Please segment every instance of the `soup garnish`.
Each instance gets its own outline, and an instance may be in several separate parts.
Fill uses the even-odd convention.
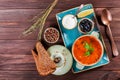
[[[85,50],[86,48],[85,56],[90,56],[90,54],[94,51],[94,47],[93,49],[91,42],[89,45],[85,40],[84,45]]]

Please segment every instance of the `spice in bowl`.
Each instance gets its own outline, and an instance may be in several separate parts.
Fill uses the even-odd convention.
[[[94,27],[94,22],[91,20],[87,18],[82,18],[84,19],[81,19],[78,25],[78,27],[79,31],[86,34],[87,33],[91,32]]]
[[[47,28],[44,33],[44,38],[46,42],[50,43],[54,43],[58,41],[59,37],[59,32],[56,28],[50,27],[51,28]]]

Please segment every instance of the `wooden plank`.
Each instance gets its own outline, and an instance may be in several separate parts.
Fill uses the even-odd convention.
[[[4,21],[9,22],[16,22],[21,21],[26,22],[26,21],[30,22],[31,19],[42,11],[42,9],[36,9],[38,10],[32,9],[9,9],[5,10],[0,10],[0,16],[1,14],[0,19],[1,22],[6,22]]]
[[[9,77],[9,80],[86,80],[87,77],[87,80],[118,80],[120,79],[119,75],[120,77],[120,71],[113,71],[115,72],[109,71],[91,71],[93,70],[85,72],[84,72],[76,74],[73,74],[70,70],[70,72],[62,76],[58,76],[50,75],[45,77],[39,76],[40,75],[36,72],[38,71],[2,71],[0,72],[0,76],[1,80],[8,80]]]
[[[18,8],[16,9],[24,8],[28,9],[33,8],[37,8],[35,9],[42,8],[46,8],[46,6],[50,4],[53,0],[0,0],[0,8],[3,9],[7,9],[5,8],[9,9],[13,8],[12,9],[14,8],[15,9]],[[65,9],[73,7],[78,6],[83,3],[85,4],[90,3],[91,3],[96,7],[120,7],[120,3],[119,5],[120,1],[118,0],[114,0],[114,3],[113,0],[103,0],[105,1],[97,0],[99,1],[93,0],[88,0],[90,1],[86,0],[66,0],[64,1],[60,0],[56,8],[62,8],[60,9],[64,8]]]
[[[18,55],[19,58],[19,55],[31,55],[31,51],[29,50],[33,49],[35,44],[37,40],[0,40],[0,55],[2,56],[6,56],[12,54],[13,56],[17,55],[16,56]],[[61,44],[62,46],[62,42],[60,41],[56,44]],[[46,45],[43,46],[51,45],[55,45],[53,44],[48,44]]]
[[[78,80],[82,79],[80,80],[85,80],[86,76],[89,80],[93,80],[94,79],[95,80],[95,78],[102,78],[100,76],[104,75],[103,74],[104,72],[104,74],[110,71],[103,71],[105,72],[98,71],[90,71],[78,74],[74,74],[71,72],[68,73],[68,74],[61,76],[55,76],[51,75],[46,77],[40,77],[37,72],[38,71],[1,71],[0,73],[0,77],[3,79],[8,79],[9,77],[9,80],[15,80],[15,79],[19,80],[28,79],[32,80],[36,79],[45,80],[43,79],[48,80],[54,80],[52,79],[57,80],[55,79],[60,80],[66,80],[67,79],[72,80],[73,79]],[[96,76],[92,75],[94,74],[96,74]],[[92,74],[90,73],[92,72]]]
[[[0,40],[0,54],[2,56],[3,54],[14,54],[14,55],[17,55],[17,54],[20,55],[21,54],[21,55],[24,54],[24,55],[29,54],[31,49],[34,47],[36,40],[26,40],[26,41],[25,40]],[[24,51],[26,51],[24,52]],[[25,53],[25,52],[27,52]]]
[[[42,11],[44,10],[42,9],[7,9],[5,10],[0,10],[0,23],[11,22],[13,23],[18,22],[29,22],[33,23],[33,21],[31,21],[33,17],[37,15]],[[119,15],[120,11],[120,8],[111,8],[108,10],[110,10],[113,16],[113,21],[120,21],[120,13]],[[64,9],[54,9],[53,11],[48,18],[47,21],[56,21],[55,14],[62,11],[67,10],[63,8]],[[100,10],[104,8],[96,8],[97,11],[98,9],[100,13],[102,11]]]
[[[16,40],[14,39],[21,40],[25,39],[28,40],[36,40],[37,38],[37,34],[39,30],[39,29],[35,31],[31,34],[25,37],[20,37],[20,36],[24,30],[25,30],[32,25],[32,24],[28,22],[26,23],[0,23],[1,27],[0,28],[0,34],[1,32],[0,36],[0,40],[9,40],[7,39],[12,40]],[[50,22],[46,22],[45,27],[46,28],[51,26],[57,28],[58,30],[57,22],[52,22],[54,21]],[[44,33],[44,30],[43,31]]]
[[[13,23],[18,22],[29,22],[33,23],[32,19],[34,19],[32,18],[38,15],[42,13],[41,12],[45,9],[7,9],[5,10],[0,10],[0,16],[1,14],[0,18],[0,22],[4,22],[2,23],[7,22],[11,22]],[[62,9],[54,9],[51,14],[48,18],[48,21],[52,21],[50,20],[54,21],[57,19],[55,17],[56,13],[63,11]]]
[[[30,52],[29,55],[22,55],[24,54],[20,55],[19,56],[16,52],[17,55],[11,54],[12,55],[6,54],[8,55],[1,56],[1,57],[0,61],[1,59],[0,64],[1,62],[0,66],[0,70],[3,71],[15,70],[16,72],[16,70],[19,71],[17,70],[21,71],[25,70],[23,71],[30,70],[36,70],[36,68],[33,57],[32,56],[31,54],[30,56],[31,52],[29,51]]]
[[[33,58],[30,50],[33,49],[34,46],[36,41],[34,40],[22,41],[18,40],[16,41],[2,40],[4,41],[0,41],[1,42],[0,45],[1,43],[0,48],[0,70],[31,70],[35,69],[33,70],[37,69],[35,67],[34,60]]]

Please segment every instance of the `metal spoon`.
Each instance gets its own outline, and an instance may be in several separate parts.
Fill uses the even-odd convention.
[[[111,45],[112,49],[112,51],[114,56],[118,56],[119,54],[118,50],[114,41],[110,27],[110,23],[112,20],[112,16],[110,12],[106,9],[105,8],[102,12],[101,17],[101,19],[104,25],[106,25],[109,31],[110,39],[112,47]]]
[[[80,11],[84,6],[84,4],[81,4],[78,8],[78,9],[76,13],[77,16],[78,12],[80,12]]]
[[[78,10],[76,12],[74,17],[72,18],[76,18],[77,16],[77,15],[84,6],[84,4],[81,4],[78,8]]]

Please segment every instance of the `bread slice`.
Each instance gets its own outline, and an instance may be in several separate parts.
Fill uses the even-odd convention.
[[[35,60],[37,69],[40,75],[45,76],[50,74],[54,72],[56,68],[56,64],[52,61],[49,55],[41,43],[42,42],[37,42],[36,44],[36,48],[38,55],[36,53],[33,49],[32,52],[32,53]]]

